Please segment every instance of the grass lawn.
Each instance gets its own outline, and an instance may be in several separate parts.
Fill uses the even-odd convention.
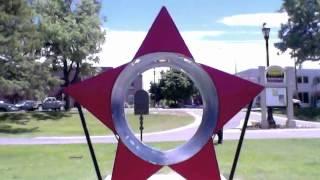
[[[235,179],[256,180],[299,180],[303,179],[316,180],[320,178],[320,158],[319,154],[320,144],[320,139],[292,139],[288,140],[248,140],[244,142],[236,173]],[[12,179],[35,180],[39,179],[54,180],[60,179],[63,180],[91,180],[95,179],[95,173],[89,155],[87,145],[42,145],[18,146],[14,146],[0,146],[0,169],[1,179],[11,180]],[[237,141],[225,141],[223,145],[216,146],[217,155],[221,172],[226,176],[229,174],[235,152]],[[95,148],[101,171],[103,175],[110,174],[112,170],[112,166],[115,153],[116,146],[112,144],[95,144]],[[175,146],[176,143],[159,143],[155,146],[166,148]]]
[[[320,108],[299,108],[301,109],[296,109],[295,112],[295,117],[298,119],[309,121],[313,121],[320,122]]]
[[[291,139],[287,140],[247,140],[244,142],[242,152],[238,164],[236,174],[236,179],[255,180],[302,180],[300,179],[317,180],[320,176],[320,158],[319,154],[320,144],[320,139]],[[231,167],[236,147],[235,141],[225,141],[223,145],[216,148],[220,166],[225,177],[228,177]]]
[[[307,121],[320,122],[320,108],[306,107],[308,108],[296,108],[294,109],[294,113],[295,119]],[[286,116],[286,109],[273,108],[273,114],[281,115]],[[256,112],[261,112],[260,110]]]
[[[13,137],[24,136],[53,136],[76,135],[83,135],[83,132],[79,116],[77,112],[17,112],[13,113],[0,113],[0,137],[9,136]],[[193,121],[193,117],[187,114],[181,114],[176,115],[172,114],[152,114],[144,116],[144,132],[151,132],[175,128],[183,126],[189,124]],[[94,116],[89,113],[85,113],[87,125],[90,131],[91,135],[104,135],[112,133],[103,125]],[[132,114],[127,114],[127,117],[133,131],[138,132],[139,126],[139,117]]]

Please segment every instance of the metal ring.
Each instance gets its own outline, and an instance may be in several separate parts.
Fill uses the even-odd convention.
[[[112,91],[111,103],[112,109],[112,116],[116,131],[122,141],[130,151],[142,159],[153,164],[160,165],[170,165],[185,161],[193,156],[201,150],[211,137],[217,123],[218,113],[218,99],[215,86],[208,74],[197,64],[191,59],[187,59],[179,54],[173,53],[160,52],[158,53],[153,53],[142,56],[128,64],[126,68],[121,72],[116,81]],[[129,127],[125,117],[124,106],[124,102],[127,91],[130,85],[138,75],[149,69],[157,67],[164,67],[170,67],[184,71],[193,81],[200,91],[204,105],[201,124],[192,138],[187,142],[173,149],[165,151],[161,151],[153,148],[141,142],[133,133]]]

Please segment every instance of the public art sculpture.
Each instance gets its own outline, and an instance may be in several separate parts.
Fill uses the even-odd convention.
[[[163,7],[158,15],[139,49],[131,62],[105,72],[99,75],[70,86],[65,89],[65,92],[72,96],[75,100],[93,114],[118,137],[118,143],[112,176],[112,180],[142,180],[147,179],[164,166],[168,166],[188,180],[205,180],[220,179],[220,174],[211,137],[216,132],[247,104],[252,101],[254,97],[262,91],[263,87],[205,65],[196,63],[178,31],[178,30],[166,9]],[[173,149],[166,151],[161,151],[148,146],[140,141],[133,133],[128,126],[125,116],[124,109],[124,103],[126,92],[130,85],[134,80],[137,75],[151,68],[162,66],[170,67],[183,70],[196,84],[202,96],[204,103],[202,121],[193,137],[186,143]]]

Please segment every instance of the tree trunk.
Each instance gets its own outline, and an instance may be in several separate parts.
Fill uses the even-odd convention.
[[[77,61],[75,69],[73,68],[74,62],[74,60],[68,67],[67,60],[63,60],[63,72],[64,78],[63,76],[64,82],[64,83],[63,87],[67,87],[72,84],[78,81],[79,81],[80,67],[79,61],[78,63]],[[68,94],[64,94],[65,108],[66,111],[69,111],[71,107],[71,100],[69,95]],[[74,74],[72,78],[69,76],[73,74],[73,70],[75,70]]]
[[[77,61],[76,66],[75,73],[72,79],[71,84],[73,84],[80,81],[81,79],[79,75],[80,73],[80,65]]]
[[[68,71],[68,67],[67,60],[64,59],[63,62],[63,75],[64,83],[63,87],[68,87],[70,83],[69,78],[70,71]],[[70,109],[70,96],[68,94],[64,94],[65,107],[64,105],[64,107],[66,111],[69,111]]]

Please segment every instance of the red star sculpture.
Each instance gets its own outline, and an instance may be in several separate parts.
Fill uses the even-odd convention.
[[[78,102],[94,115],[105,125],[112,130],[114,134],[117,134],[112,118],[111,99],[112,89],[118,76],[127,64],[115,68],[107,71],[99,75],[70,86],[65,89],[65,92],[74,98]],[[210,77],[212,81],[215,85],[218,97],[219,107],[219,113],[216,127],[213,133],[217,132],[225,124],[257,95],[262,91],[263,87],[261,86],[202,64],[200,65]],[[165,7],[163,7],[160,12],[149,31],[141,46],[137,52],[133,59],[150,53],[161,52],[168,52],[177,53],[190,59],[194,59],[183,40],[177,28]],[[220,179],[220,174],[212,140],[210,138],[200,151],[190,158],[180,163],[170,165],[168,166],[188,180],[205,180]],[[163,167],[162,166],[150,163],[138,157],[127,148],[120,138],[118,144],[112,176],[112,180],[127,180],[131,179],[138,180],[143,180],[147,179],[153,174]]]

